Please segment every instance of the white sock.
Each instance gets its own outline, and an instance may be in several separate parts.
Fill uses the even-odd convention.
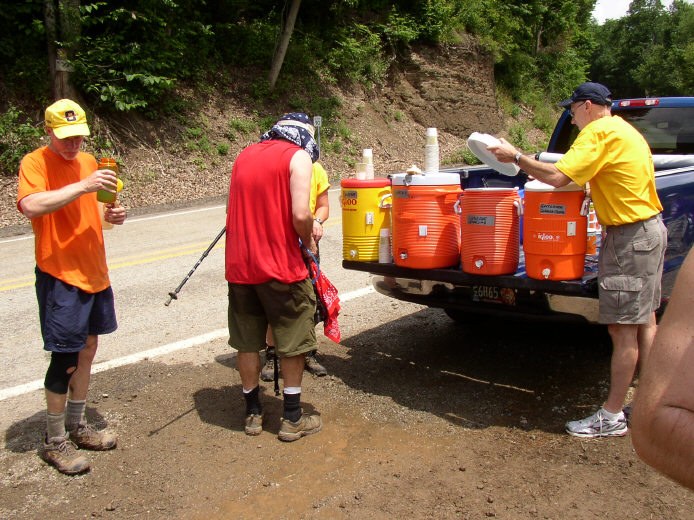
[[[622,413],[621,409],[618,413],[612,413],[608,411],[603,407],[602,406],[603,417],[611,421],[615,421],[619,419]]]

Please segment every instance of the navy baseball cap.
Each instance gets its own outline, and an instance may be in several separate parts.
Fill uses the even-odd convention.
[[[567,108],[573,103],[580,101],[589,100],[600,105],[610,106],[612,102],[611,93],[607,87],[599,83],[593,82],[584,82],[575,89],[570,98],[566,99],[559,103],[560,107]]]

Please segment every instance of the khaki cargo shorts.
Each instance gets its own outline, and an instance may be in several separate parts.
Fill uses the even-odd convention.
[[[317,348],[314,317],[316,305],[315,294],[310,280],[305,280],[290,284],[274,281],[253,285],[235,284],[229,283],[228,308],[229,345],[240,352],[258,352],[265,348],[265,337],[268,323],[272,328],[276,349],[280,357],[290,357],[308,352]]]
[[[661,302],[661,282],[667,238],[667,231],[659,215],[647,220],[635,223],[618,226],[608,226],[605,239],[602,244],[599,257],[598,273],[599,291],[599,322],[605,324],[641,324],[648,323],[652,313],[657,310]]]

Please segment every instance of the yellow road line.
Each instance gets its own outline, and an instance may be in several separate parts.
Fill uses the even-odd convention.
[[[185,248],[171,248],[156,252],[146,256],[139,257],[135,256],[119,258],[109,262],[109,271],[117,270],[121,268],[135,266],[188,255],[203,252],[207,247],[202,248],[198,245],[193,245],[196,247],[188,246]],[[29,287],[34,285],[35,279],[34,274],[22,277],[0,281],[0,292]],[[212,249],[223,248],[225,245],[220,243]]]
[[[126,267],[141,265],[158,261],[165,260],[202,252],[209,246],[209,242],[201,242],[177,247],[168,248],[153,252],[144,256],[140,255],[131,255],[113,259],[109,261],[109,270],[111,271]],[[31,275],[10,279],[0,280],[0,292],[6,292],[11,290],[29,287],[34,285],[35,278],[32,273]],[[337,219],[327,223],[325,227],[332,227],[337,225],[341,222]],[[213,249],[223,248],[226,245],[221,241]]]

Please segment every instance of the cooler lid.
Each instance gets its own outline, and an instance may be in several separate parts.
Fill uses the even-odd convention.
[[[500,140],[493,136],[485,133],[473,132],[469,137],[467,141],[468,148],[482,162],[503,175],[510,176],[515,176],[519,173],[520,169],[515,163],[503,163],[497,160],[495,155],[490,151],[486,147],[500,144]]]
[[[453,185],[460,186],[461,179],[459,174],[455,173],[441,172],[436,173],[410,175],[405,173],[395,174],[392,177],[392,185],[409,186],[421,186],[444,185]]]
[[[519,187],[480,187],[478,188],[468,188],[463,191],[465,192],[510,192],[519,191]]]
[[[341,186],[345,188],[375,188],[386,187],[391,185],[390,179],[382,177],[377,177],[372,179],[358,179],[354,178],[341,180]]]
[[[556,188],[548,184],[543,183],[538,180],[533,180],[525,183],[524,188],[526,192],[530,191],[539,192],[565,192],[584,191],[584,188],[573,182],[571,182],[564,186]]]

